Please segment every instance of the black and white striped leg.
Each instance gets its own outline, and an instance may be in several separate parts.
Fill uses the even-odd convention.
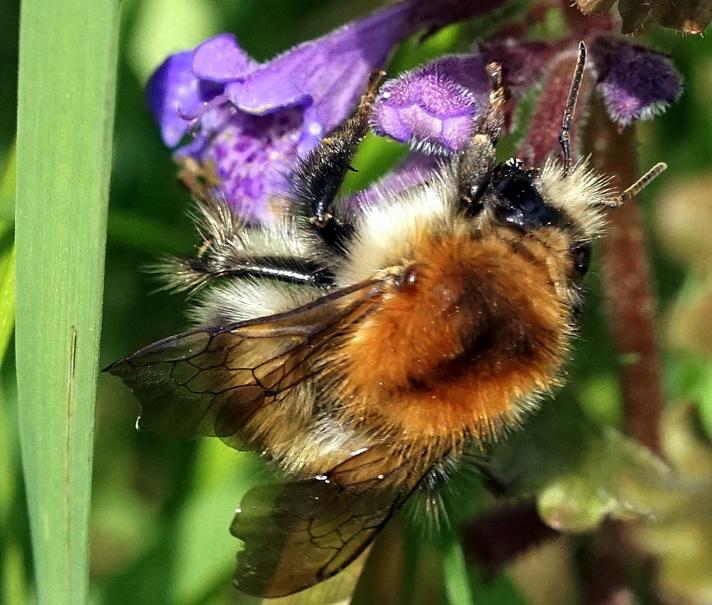
[[[189,291],[196,290],[211,282],[231,277],[267,278],[289,283],[322,286],[333,285],[334,275],[323,266],[307,259],[276,256],[261,256],[241,259],[228,265],[206,258],[169,258],[155,268],[155,272],[164,277],[168,289],[175,291]]]

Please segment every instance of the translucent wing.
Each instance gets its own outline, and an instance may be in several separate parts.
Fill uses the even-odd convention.
[[[418,484],[422,474],[412,470],[423,466],[403,461],[389,445],[379,445],[356,454],[324,475],[309,479],[253,488],[244,498],[231,527],[232,534],[244,542],[244,548],[238,555],[235,583],[238,589],[252,595],[270,598],[288,595],[327,579],[342,570],[362,553]]]
[[[383,286],[383,280],[369,280],[338,291],[290,312],[213,329],[191,331],[156,342],[109,366],[106,371],[121,378],[134,392],[142,404],[140,427],[173,437],[189,439],[199,436],[217,436],[234,447],[242,447],[249,437],[241,431],[251,417],[264,406],[281,400],[296,385],[323,370],[323,352],[334,339],[366,313]]]

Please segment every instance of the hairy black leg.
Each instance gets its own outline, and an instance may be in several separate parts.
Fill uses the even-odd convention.
[[[307,259],[275,256],[262,256],[258,257],[247,257],[235,262],[231,262],[229,266],[206,257],[188,258],[169,258],[154,268],[154,272],[163,277],[167,289],[175,291],[196,290],[211,281],[229,277],[243,277],[270,278],[290,283],[316,285],[333,285],[334,276],[330,271],[321,265]]]
[[[343,122],[321,140],[319,144],[297,167],[294,173],[294,183],[299,205],[299,212],[306,217],[319,235],[329,246],[338,248],[351,235],[352,227],[332,215],[331,208],[347,171],[351,168],[351,160],[359,145],[368,132],[370,110],[380,83],[385,74],[381,72],[375,72],[370,78],[367,90],[360,102],[355,114]]]
[[[495,147],[502,135],[504,124],[504,111],[505,95],[502,80],[501,66],[496,63],[489,63],[487,69],[491,84],[488,109],[482,121],[467,148],[457,159],[456,169],[458,177],[460,203],[470,212],[475,213],[481,208],[480,199],[489,181],[490,176],[495,164]]]
[[[491,90],[489,97],[488,109],[483,120],[482,124],[478,130],[478,134],[486,135],[493,146],[497,144],[503,133],[505,119],[504,114],[504,106],[506,99],[505,93],[503,85],[501,64],[495,63],[489,63],[487,66],[487,72],[490,80]]]

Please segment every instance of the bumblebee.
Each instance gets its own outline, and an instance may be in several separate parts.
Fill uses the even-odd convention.
[[[268,598],[290,594],[329,578],[353,561],[415,490],[438,490],[471,450],[513,428],[560,384],[582,299],[582,281],[589,265],[592,241],[604,231],[605,209],[633,196],[666,167],[660,163],[619,196],[609,189],[609,178],[570,158],[568,135],[586,60],[582,43],[562,128],[563,162],[551,157],[541,167],[528,167],[516,159],[497,164],[494,152],[503,130],[505,98],[499,65],[487,66],[492,85],[488,110],[464,152],[448,159],[421,184],[399,193],[382,192],[379,199],[355,211],[337,203],[337,192],[357,147],[369,129],[369,111],[378,93],[378,77],[373,78],[355,114],[330,133],[294,171],[296,198],[272,225],[248,227],[222,201],[203,195],[198,201],[197,226],[204,243],[196,259],[174,259],[165,269],[175,290],[201,290],[193,314],[197,327],[135,352],[107,368],[134,390],[142,405],[139,427],[177,438],[217,436],[233,448],[255,450],[280,468],[289,480],[277,485],[256,488],[245,497],[230,531],[245,543],[238,557],[236,584],[241,591]]]

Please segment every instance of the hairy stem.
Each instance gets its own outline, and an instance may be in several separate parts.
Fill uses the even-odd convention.
[[[582,605],[635,605],[635,600],[628,577],[628,566],[629,554],[623,530],[620,526],[613,523],[609,523],[602,526],[593,538],[594,543],[591,552],[591,560],[587,570],[589,575],[584,584],[581,599]]]
[[[559,534],[542,521],[533,500],[526,500],[493,509],[465,524],[461,529],[461,538],[465,555],[470,562],[481,570],[487,578],[492,578],[508,564],[524,553],[550,539],[556,538]]]
[[[562,121],[568,98],[577,59],[577,55],[572,45],[572,52],[558,55],[551,66],[545,79],[543,89],[530,123],[531,124],[526,137],[521,144],[517,156],[528,165],[537,166],[542,164],[546,157],[559,151],[559,137],[561,133]],[[593,88],[590,76],[585,72],[579,95],[578,110],[574,117],[571,135],[573,157],[577,158],[577,134],[580,116],[587,104]]]
[[[637,200],[631,200],[622,207],[610,212],[608,233],[603,242],[603,286],[607,300],[610,326],[615,347],[620,359],[620,381],[624,404],[624,416],[628,433],[656,453],[660,452],[659,424],[664,402],[660,356],[655,325],[656,302],[651,283],[651,267],[646,249],[641,210]],[[600,102],[592,108],[589,124],[589,142],[595,167],[601,172],[612,175],[614,187],[622,190],[637,179],[633,130],[629,128],[619,132],[616,127],[608,118]]]

